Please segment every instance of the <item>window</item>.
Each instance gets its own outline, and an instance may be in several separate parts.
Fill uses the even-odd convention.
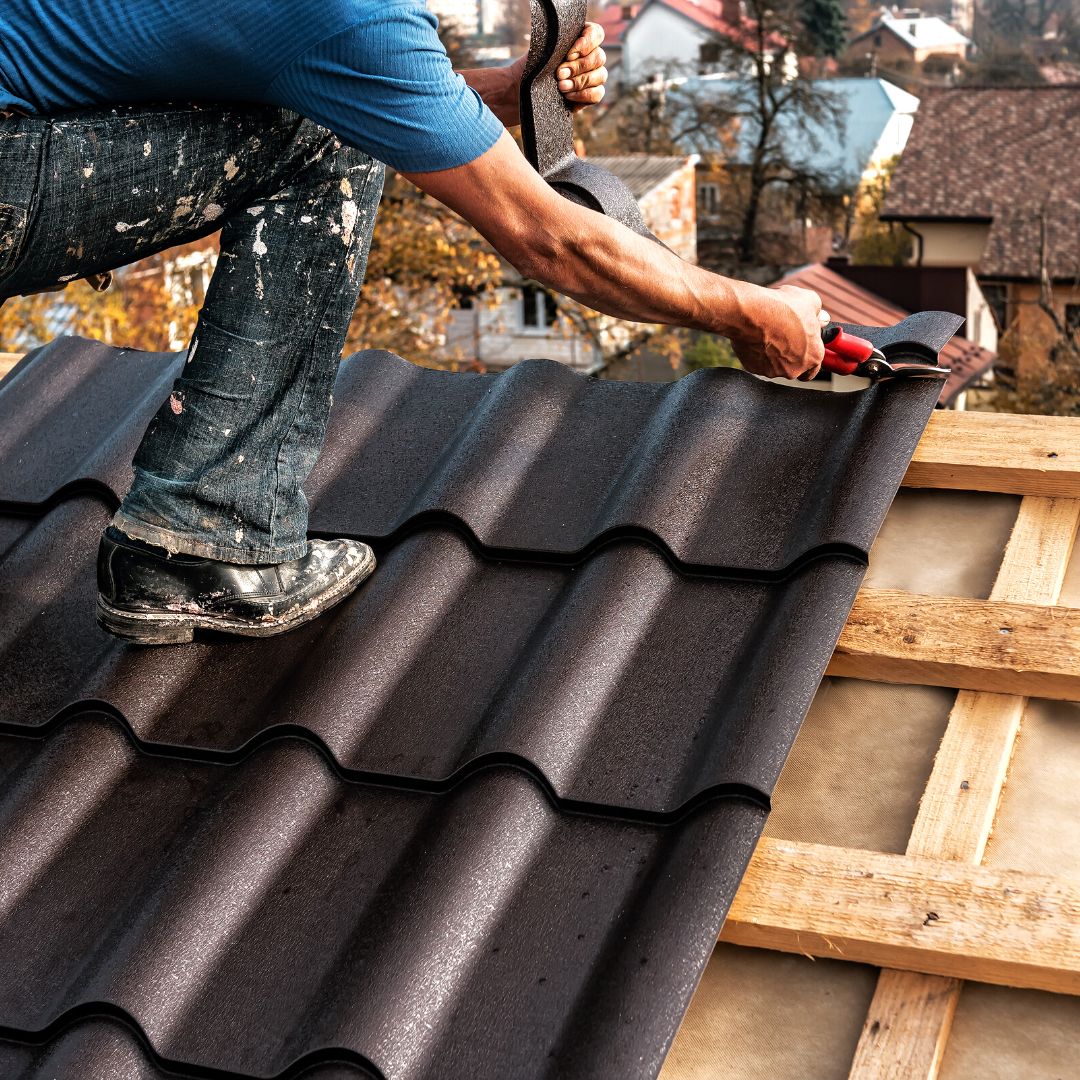
[[[555,325],[559,317],[555,298],[545,290],[533,285],[524,285],[521,290],[520,324],[523,330],[537,332],[547,330]]]
[[[1080,304],[1065,304],[1065,321],[1066,329],[1071,333],[1076,334],[1080,333]]]
[[[699,64],[703,67],[720,64],[722,58],[721,45],[719,41],[710,40],[702,43],[699,48]]]
[[[979,282],[980,288],[996,323],[999,332],[1004,332],[1008,325],[1007,316],[1007,288],[1004,284]]]
[[[698,184],[698,207],[701,213],[709,215],[716,215],[720,209],[720,192],[718,183],[707,183]]]
[[[881,48],[883,43],[882,35],[879,33],[874,36],[873,40],[873,44],[875,48]]]

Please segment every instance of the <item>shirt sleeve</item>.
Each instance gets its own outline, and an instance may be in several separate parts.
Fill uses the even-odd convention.
[[[452,66],[438,37],[436,20],[420,0],[374,6],[378,13],[312,46],[281,70],[266,91],[270,102],[296,111],[333,131],[342,141],[360,149],[397,170],[407,172],[438,171],[470,163],[492,147],[504,128]]]

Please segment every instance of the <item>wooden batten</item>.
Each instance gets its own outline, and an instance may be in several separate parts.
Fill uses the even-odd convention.
[[[1080,699],[1080,609],[943,597],[920,596],[893,590],[863,590],[858,596],[827,673],[884,682],[931,685],[1069,700]]]
[[[871,964],[913,972],[1080,995],[1080,882],[982,867],[951,860],[932,860],[902,855],[852,850],[764,838],[759,844],[722,933],[722,942]]]
[[[941,411],[934,413],[914,455],[904,481],[904,486],[1080,498],[1080,425],[1073,418]]]
[[[911,865],[952,865],[966,872],[989,873],[980,866],[991,833],[1026,706],[1024,694],[1048,697],[1065,688],[1049,671],[1032,680],[976,682],[987,689],[1016,686],[1015,693],[959,692],[910,836],[906,857]],[[849,1080],[936,1080],[962,989],[961,979],[996,981],[988,967],[940,964],[913,973],[913,965],[902,958],[884,964],[849,1073]],[[1069,654],[1072,669],[1079,666],[1075,639],[1061,654],[1056,650],[1070,637],[1058,615],[1071,623],[1079,613],[1056,607],[1080,523],[1080,499],[1028,496],[1023,499],[991,596],[981,613],[1025,612],[1025,630],[1041,626],[1038,636],[1056,657],[1045,666],[1056,667]],[[984,623],[968,620],[971,601],[954,601],[956,626],[966,624],[970,638],[943,631],[942,650],[960,646],[962,667],[976,655],[984,665],[989,659]],[[1020,457],[1039,441],[1031,428],[1043,425],[1042,419],[1021,417],[1025,424],[1012,427],[1027,434],[1019,450]],[[1015,677],[1022,662],[1017,653],[998,652],[997,676],[1011,670]],[[1069,433],[1058,424],[1048,424],[1045,440],[1072,439],[1080,424],[1068,421]],[[1013,912],[1006,934],[1026,932],[1028,912]],[[1058,992],[1080,993],[1080,973],[1074,972],[1057,985]],[[1040,945],[1031,937],[1021,947],[1028,961],[1038,966]],[[1066,913],[1058,909],[1051,916],[1056,932],[1072,933],[1072,928],[1058,922]],[[972,932],[981,918],[973,905],[963,911]],[[954,458],[971,457],[972,446],[956,447]],[[1005,980],[1008,985],[1029,985],[1015,975]]]

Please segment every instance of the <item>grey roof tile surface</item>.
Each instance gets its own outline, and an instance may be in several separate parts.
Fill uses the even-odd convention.
[[[93,553],[144,423],[167,392],[178,361],[68,341],[29,357],[0,388],[0,1076],[377,1077],[392,1080],[655,1077],[764,823],[767,800],[860,583],[868,550],[941,388],[929,379],[837,396],[772,387],[735,372],[704,372],[667,389],[588,381],[548,363],[528,363],[501,377],[429,373],[382,354],[344,363],[327,448],[313,482],[316,527],[375,540],[381,569],[359,592],[323,619],[279,639],[136,650],[93,627]],[[890,348],[905,348],[905,331],[891,331]]]
[[[230,766],[147,756],[135,750],[114,724],[87,714],[43,741],[0,737],[0,847],[5,916],[0,925],[0,1016],[7,1035],[36,1032],[64,1018],[109,1010],[130,1017],[162,1059],[254,1076],[270,1076],[331,1053],[394,1077],[634,1076],[654,1074],[720,929],[722,918],[764,821],[765,810],[734,799],[711,804],[674,829],[561,813],[530,778],[510,769],[488,769],[440,796],[343,783],[318,751],[300,741],[276,742]]]
[[[766,803],[865,573],[862,563],[833,556],[815,561],[782,583],[682,578],[653,546],[629,540],[604,548],[579,567],[485,561],[458,535],[439,528],[415,534],[388,550],[370,584],[313,624],[271,640],[202,641],[190,646],[133,650],[94,625],[96,547],[109,514],[98,501],[85,497],[68,501],[37,522],[26,521],[23,538],[0,563],[0,592],[21,595],[22,603],[0,622],[0,728],[36,727],[88,700],[108,705],[143,743],[214,752],[221,760],[275,730],[299,729],[317,739],[352,775],[404,778],[429,791],[491,761],[512,761],[532,770],[564,801],[647,818],[669,817],[703,797],[735,791]]]
[[[647,535],[668,549],[685,568],[776,576],[819,548],[865,557],[906,468],[940,384],[931,379],[878,387],[852,394],[811,394],[724,369],[699,372],[669,385],[589,380],[552,361],[528,361],[498,375],[452,374],[417,367],[387,353],[365,353],[342,363],[327,444],[308,485],[313,532],[376,540],[394,538],[435,520],[465,528],[492,554],[508,552],[573,561],[610,535]],[[68,338],[16,369],[10,387],[0,386],[0,462],[9,456],[13,465],[0,474],[0,501],[40,504],[62,489],[98,487],[120,497],[130,484],[130,460],[145,425],[167,393],[177,360],[113,350]],[[67,393],[82,404],[96,402],[96,414],[70,426],[52,398],[52,372],[69,364],[83,375]]]

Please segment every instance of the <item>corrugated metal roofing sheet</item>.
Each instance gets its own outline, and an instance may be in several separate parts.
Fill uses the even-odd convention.
[[[799,392],[723,368],[699,372],[669,385],[589,380],[553,361],[526,361],[498,375],[454,374],[414,366],[388,353],[370,352],[342,363],[325,449],[308,485],[313,532],[380,542],[435,523],[467,529],[487,553],[579,562],[599,541],[643,535],[665,547],[685,569],[766,577],[784,574],[809,554],[830,549],[865,558],[923,428],[911,422],[940,383],[917,380],[847,397]],[[53,345],[19,366],[0,387],[0,454],[11,466],[0,474],[0,501],[42,505],[58,491],[102,490],[116,500],[131,483],[130,461],[143,431],[184,361],[70,341]]]
[[[426,1078],[649,1077],[657,1073],[764,822],[769,794],[855,594],[869,547],[938,394],[931,380],[836,396],[765,385],[737,372],[703,372],[670,389],[589,381],[542,362],[496,377],[428,373],[381,354],[342,365],[334,426],[312,490],[321,527],[377,539],[382,566],[371,582],[328,616],[284,638],[139,650],[108,638],[92,624],[93,552],[141,426],[167,392],[177,362],[68,341],[25,361],[0,396],[0,694],[0,1067],[5,1076],[282,1076]]]
[[[140,743],[194,750],[223,761],[277,731],[297,731],[318,741],[350,777],[412,784],[422,790],[445,790],[464,774],[500,762],[529,770],[567,805],[662,821],[710,796],[737,793],[765,804],[847,616],[865,566],[851,559],[825,556],[782,583],[690,579],[680,576],[654,547],[635,540],[605,548],[577,568],[485,561],[457,534],[436,528],[415,534],[388,550],[371,585],[322,619],[270,641],[206,641],[185,649],[133,649],[94,628],[96,547],[109,515],[97,501],[74,498],[32,525],[0,564],[0,590],[23,601],[0,622],[0,729],[19,730],[40,726],[86,701],[102,702],[126,722]],[[761,740],[763,726],[778,738]]]

